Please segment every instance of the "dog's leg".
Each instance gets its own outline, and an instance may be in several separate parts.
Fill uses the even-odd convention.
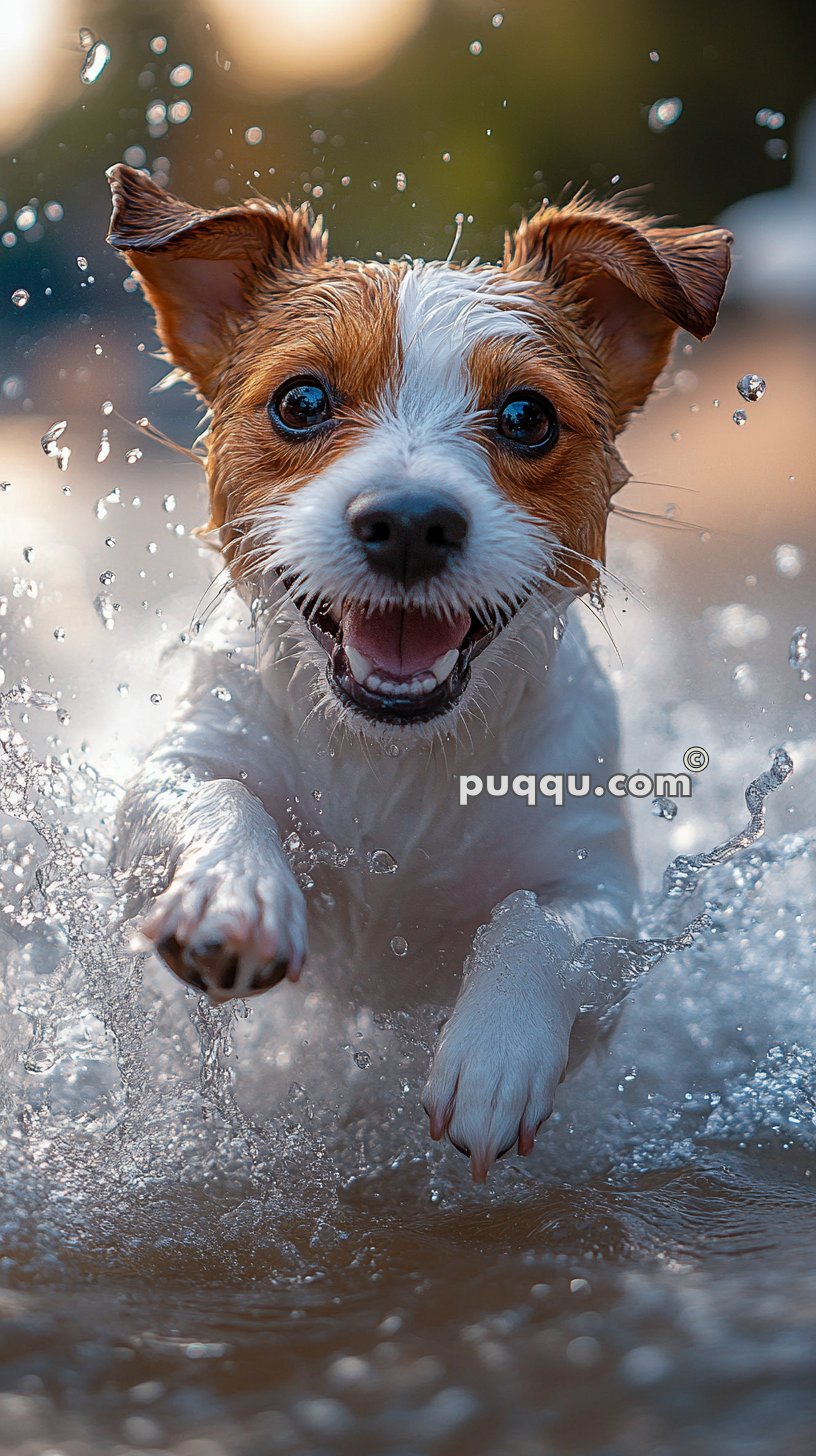
[[[217,1000],[258,994],[285,978],[298,979],[306,952],[305,901],[284,855],[276,825],[259,800],[240,783],[224,777],[206,778],[204,773],[156,751],[129,789],[122,811],[117,856],[119,863],[137,867],[144,854],[167,859],[168,884],[152,903],[140,928],[175,974]]]
[[[539,1126],[551,1115],[556,1090],[566,1071],[572,1026],[589,990],[569,963],[578,943],[591,935],[626,933],[628,909],[627,896],[557,902],[545,907],[533,892],[517,892],[499,905],[487,925],[478,932],[455,1007],[441,1034],[423,1099],[434,1140],[445,1136],[470,1157],[474,1181],[483,1182],[493,1161],[517,1144],[521,1155],[531,1153]]]

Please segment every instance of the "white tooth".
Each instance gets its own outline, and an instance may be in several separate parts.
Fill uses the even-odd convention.
[[[422,678],[420,686],[422,692],[427,693],[431,692],[437,685],[437,678],[432,673]]]
[[[399,687],[397,683],[389,680],[382,680],[379,686],[379,691],[384,694],[394,696],[399,692]]]
[[[364,684],[372,672],[372,663],[364,656],[351,646],[346,646],[345,654],[355,680],[359,683]]]
[[[422,692],[422,688],[420,682],[417,680],[412,680],[404,686],[404,691],[407,696],[414,697],[420,696]]]
[[[372,673],[365,679],[364,686],[374,692],[382,688],[382,680],[377,674]]]
[[[431,670],[437,683],[443,682],[451,672],[457,661],[459,654],[458,650],[452,648],[438,658],[432,666]]]

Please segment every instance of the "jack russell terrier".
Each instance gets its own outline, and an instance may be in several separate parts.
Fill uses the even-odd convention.
[[[619,206],[580,199],[543,208],[508,236],[501,265],[342,260],[328,256],[326,233],[307,209],[257,199],[211,212],[191,207],[125,164],[110,171],[114,206],[109,240],[137,274],[171,363],[187,375],[211,413],[206,442],[211,521],[231,581],[262,628],[257,663],[237,639],[222,652],[198,650],[192,681],[168,732],[130,786],[121,816],[118,857],[165,856],[168,877],[143,921],[144,934],[178,977],[216,1000],[253,995],[301,974],[309,940],[320,962],[351,961],[343,994],[408,1004],[457,998],[439,1039],[423,1098],[433,1139],[446,1136],[468,1156],[477,1182],[510,1147],[528,1155],[568,1064],[572,1028],[593,995],[574,950],[586,938],[630,933],[636,880],[621,799],[607,795],[530,805],[519,795],[488,794],[460,804],[460,774],[564,774],[616,767],[617,731],[614,695],[565,612],[570,601],[599,588],[612,495],[628,480],[615,440],[666,364],[677,326],[705,339],[714,325],[729,266],[729,235],[720,229],[659,227]],[[292,844],[324,846],[314,857],[333,893],[303,890],[293,870]],[[381,845],[394,874],[336,873],[348,864],[369,865]]]

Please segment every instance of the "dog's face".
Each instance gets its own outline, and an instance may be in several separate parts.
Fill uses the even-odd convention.
[[[415,725],[451,715],[468,690],[471,661],[494,641],[521,608],[554,610],[598,581],[611,496],[627,478],[614,444],[630,413],[644,402],[665,362],[678,325],[703,338],[713,327],[728,268],[728,235],[720,230],[656,228],[613,208],[580,202],[540,211],[508,241],[502,266],[352,262],[328,258],[325,236],[307,212],[257,201],[211,213],[194,210],[128,167],[112,170],[114,210],[110,241],[127,256],[156,312],[158,331],[173,363],[188,373],[212,411],[208,457],[212,527],[218,527],[234,575],[262,595],[272,581],[324,652],[327,682],[352,721]]]

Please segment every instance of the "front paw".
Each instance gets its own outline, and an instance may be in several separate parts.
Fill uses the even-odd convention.
[[[480,1016],[472,1006],[455,1010],[442,1032],[422,1101],[430,1119],[431,1137],[438,1141],[447,1134],[450,1141],[470,1159],[473,1182],[483,1183],[493,1162],[517,1145],[520,1155],[532,1153],[537,1131],[552,1112],[556,1090],[564,1075],[569,1049],[569,1027],[552,1016],[531,1026],[528,1020],[491,1016],[489,1008]]]
[[[239,858],[226,859],[214,853],[179,865],[168,888],[155,901],[142,924],[142,931],[168,966],[184,982],[207,993],[215,1002],[260,994],[285,978],[298,980],[306,954],[305,898],[284,862],[262,871]]]

